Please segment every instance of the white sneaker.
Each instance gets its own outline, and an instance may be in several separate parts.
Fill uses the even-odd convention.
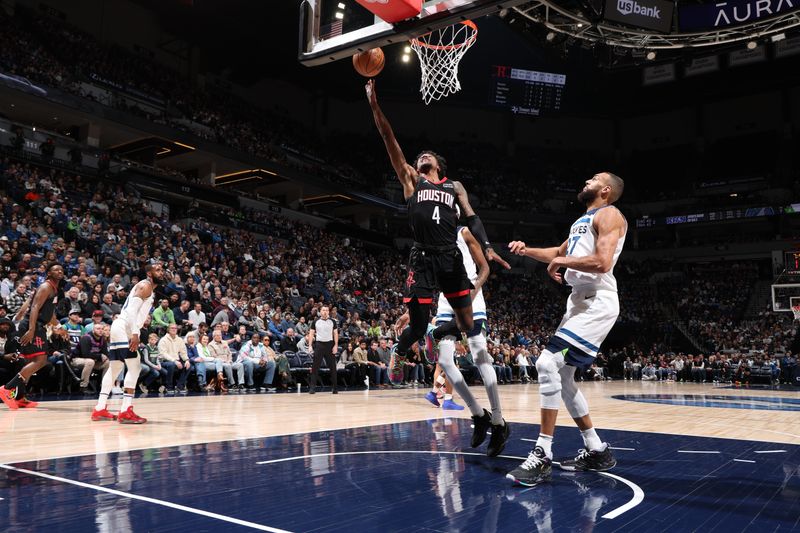
[[[124,393],[123,389],[117,386],[116,386],[112,388],[111,394],[114,395],[123,395]]]

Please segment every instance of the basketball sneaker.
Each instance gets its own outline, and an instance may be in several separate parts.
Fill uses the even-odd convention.
[[[537,446],[529,454],[527,459],[518,467],[506,475],[506,478],[511,480],[515,483],[523,486],[532,487],[544,482],[550,481],[552,476],[552,460],[546,456],[542,447]]]
[[[491,415],[485,408],[482,416],[472,416],[473,426],[474,426],[470,446],[472,448],[476,448],[482,444],[486,437],[488,430],[492,427],[491,422]]]
[[[21,398],[23,399],[16,400],[17,406],[21,408],[35,408],[38,406],[39,402],[37,402],[31,401],[26,398]]]
[[[438,407],[440,406],[437,396],[433,391],[429,391],[425,396],[425,399],[435,406]]]
[[[101,410],[93,410],[91,417],[91,421],[106,421],[104,420],[112,421],[117,420],[117,416],[111,413],[105,408]]]
[[[595,471],[600,472],[610,470],[616,465],[616,461],[611,452],[607,444],[605,450],[601,451],[591,451],[584,449],[580,449],[577,456],[573,459],[567,459],[560,461],[560,468],[569,471]]]
[[[487,447],[487,456],[492,457],[498,456],[503,450],[510,436],[510,426],[503,420],[503,425],[492,425],[492,432],[489,443]]]
[[[464,410],[464,406],[460,405],[449,399],[445,399],[443,403],[442,404],[442,409],[447,410]]]
[[[7,405],[10,409],[14,410],[18,409],[18,405],[14,397],[14,392],[2,386],[0,389],[0,400]],[[438,406],[438,401],[436,405]]]
[[[121,411],[118,416],[118,421],[122,424],[142,424],[147,422],[147,419],[140,417],[134,413],[132,407],[130,407],[125,411]]]

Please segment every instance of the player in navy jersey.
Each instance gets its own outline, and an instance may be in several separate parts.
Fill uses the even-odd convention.
[[[446,178],[446,160],[434,151],[424,151],[417,156],[412,167],[406,160],[389,123],[378,104],[374,81],[370,79],[365,88],[375,123],[384,141],[390,160],[402,186],[414,240],[409,259],[404,301],[408,305],[409,327],[401,334],[396,350],[397,356],[404,357],[413,343],[425,335],[434,293],[440,290],[453,308],[455,320],[437,329],[437,339],[446,336],[460,336],[460,330],[472,337],[481,333],[474,331],[471,296],[472,285],[465,270],[462,255],[456,242],[459,215],[464,215],[466,225],[479,242],[488,260],[498,262],[506,268],[511,268],[492,249],[480,220],[470,205],[466,190],[460,182]]]

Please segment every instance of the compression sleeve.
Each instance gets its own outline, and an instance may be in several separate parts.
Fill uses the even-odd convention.
[[[487,248],[491,248],[491,244],[489,240],[483,225],[478,215],[473,215],[466,218],[468,228],[478,241],[484,253]]]

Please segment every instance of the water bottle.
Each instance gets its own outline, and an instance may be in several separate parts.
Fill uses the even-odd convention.
[[[301,385],[299,382],[297,385],[297,393],[301,393]]]

